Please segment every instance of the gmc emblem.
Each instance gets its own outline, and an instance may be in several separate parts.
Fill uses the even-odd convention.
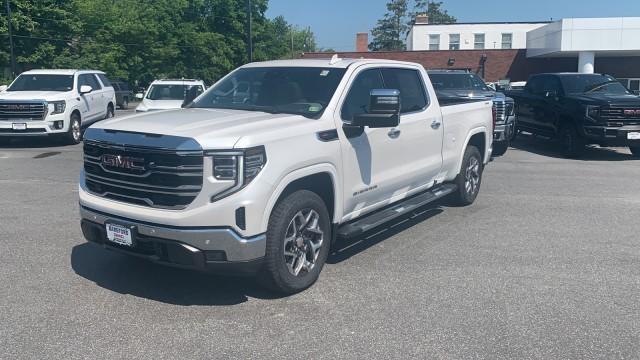
[[[640,109],[627,109],[629,110],[624,110],[624,115],[627,116],[640,116]]]
[[[29,109],[29,105],[11,104],[6,106],[10,110],[27,110]]]
[[[102,157],[102,165],[108,167],[118,168],[130,170],[145,171],[144,159],[139,158],[135,158],[124,156],[119,155],[103,154]]]

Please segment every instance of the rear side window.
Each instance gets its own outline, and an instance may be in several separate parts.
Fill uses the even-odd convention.
[[[396,89],[400,91],[401,103],[401,113],[406,113],[420,110],[426,107],[428,102],[422,80],[418,71],[409,69],[398,69],[386,68],[382,70],[383,77],[385,84],[385,88],[390,89]]]
[[[96,74],[102,83],[105,87],[113,87],[109,79],[103,74]]]
[[[370,94],[373,89],[384,89],[384,84],[381,73],[379,69],[370,69],[364,71],[359,74],[353,83],[342,108],[341,115],[342,119],[347,120],[353,120],[355,115],[363,114],[368,112],[370,104]]]

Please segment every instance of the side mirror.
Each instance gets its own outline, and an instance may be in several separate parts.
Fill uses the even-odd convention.
[[[400,97],[400,91],[395,89],[375,89],[370,91],[370,99],[369,112],[355,115],[352,121],[346,125],[359,127],[382,128],[389,128],[398,126],[400,121],[401,102]]]
[[[90,93],[94,90],[93,89],[91,86],[87,85],[82,85],[80,88],[80,94],[82,95]]]
[[[144,94],[142,93],[136,93],[135,96],[136,99],[142,100],[144,96]]]
[[[194,99],[198,97],[200,89],[196,86],[191,86],[193,87],[189,88],[185,94],[185,97],[182,105],[182,109],[188,106],[192,103]]]

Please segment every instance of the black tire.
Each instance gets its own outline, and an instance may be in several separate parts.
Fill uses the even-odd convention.
[[[263,269],[258,275],[259,282],[265,287],[276,292],[284,294],[293,294],[306,289],[315,283],[326,261],[329,251],[331,239],[331,220],[324,201],[315,193],[307,190],[300,190],[290,194],[276,205],[270,217],[268,225],[266,251]],[[312,210],[319,216],[315,231],[322,230],[322,236],[311,232],[307,235],[314,237],[316,243],[320,242],[319,249],[314,252],[308,244],[312,241],[301,235],[286,236],[292,228],[298,228],[296,221],[298,213]],[[296,263],[296,257],[284,255],[288,248],[288,253],[297,252],[304,255],[304,260],[309,260],[309,255],[317,253],[317,259],[313,262],[313,266],[305,272],[301,271],[295,276],[287,263],[290,259],[292,269]],[[311,250],[301,250],[298,243],[304,243],[304,247]],[[285,244],[287,237],[297,239]],[[319,242],[317,236],[323,240]]]
[[[73,113],[70,118],[69,128],[67,132],[64,136],[66,143],[73,145],[80,143],[82,139],[81,119],[78,113]]]
[[[452,198],[454,205],[461,206],[467,206],[474,203],[480,190],[482,180],[482,176],[484,168],[482,156],[479,150],[474,145],[469,145],[465,151],[460,172],[454,181],[458,188],[454,194],[452,194]],[[473,174],[469,171],[473,164],[477,164],[477,168],[475,168],[476,174]],[[468,184],[469,180],[472,182]]]
[[[570,123],[563,125],[560,129],[559,136],[562,149],[564,155],[568,158],[578,158],[584,153],[586,144],[585,139],[579,134],[575,125]]]
[[[515,139],[516,139],[520,132],[520,131],[517,126],[517,115],[515,115],[514,113],[514,116],[511,128],[508,135],[508,139],[511,144]],[[517,114],[517,110],[516,109],[516,114]]]
[[[106,120],[114,117],[115,115],[115,113],[114,108],[112,104],[109,104],[107,110],[107,112],[104,119]]]
[[[629,148],[631,152],[633,157],[638,158],[640,158],[640,146],[634,147],[635,146],[630,146]]]
[[[503,156],[507,151],[509,147],[509,142],[510,141],[506,140],[504,141],[494,142],[493,145],[493,149],[492,156],[497,157]]]
[[[127,110],[129,105],[128,97],[127,99],[125,96],[125,99],[124,97],[121,105],[120,108],[123,110]]]

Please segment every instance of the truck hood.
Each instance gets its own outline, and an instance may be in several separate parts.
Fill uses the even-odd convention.
[[[183,100],[153,100],[145,99],[138,105],[137,110],[143,111],[156,110],[180,109],[183,103]]]
[[[132,116],[113,119],[96,123],[91,128],[118,131],[164,135],[169,135],[193,138],[206,150],[217,149],[232,149],[243,136],[250,135],[257,135],[273,131],[281,131],[290,127],[316,121],[299,115],[283,114],[271,114],[262,112],[224,109],[209,109],[195,108],[193,109],[184,109],[168,110],[146,113],[141,113]]]
[[[62,100],[67,99],[66,92],[52,91],[6,91],[0,93],[0,100],[45,100],[49,101]]]
[[[566,98],[572,99],[576,101],[584,104],[595,105],[609,105],[632,106],[640,106],[640,97],[636,95],[625,95],[603,94],[598,94],[594,93],[593,94],[589,94],[571,95]]]

